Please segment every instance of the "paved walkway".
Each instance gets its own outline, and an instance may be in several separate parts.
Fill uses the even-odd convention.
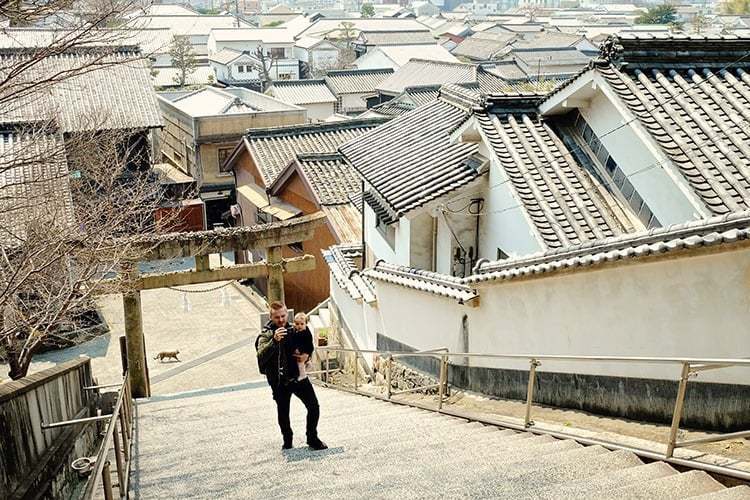
[[[230,284],[224,288],[206,293],[184,293],[170,289],[145,290],[142,295],[144,331],[153,394],[161,394],[244,382],[259,377],[253,343],[258,332],[259,312],[255,305]],[[113,295],[100,298],[101,310],[111,330],[109,334],[72,348],[42,354],[35,357],[30,372],[38,371],[81,355],[91,356],[94,375],[101,384],[116,383],[121,380],[119,337],[124,334],[124,325],[121,295]],[[153,359],[159,351],[179,350],[180,362],[160,362]],[[194,292],[215,288],[219,283],[179,287]]]
[[[646,465],[633,454],[625,451],[610,452],[599,446],[582,446],[572,441],[505,430],[316,386],[321,406],[320,436],[331,448],[316,453],[304,444],[304,408],[298,400],[292,399],[292,425],[295,432],[295,449],[282,451],[270,390],[264,379],[235,386],[152,397],[137,402],[130,489],[132,499],[196,498],[205,499],[293,498],[326,499],[434,498],[581,499],[678,499],[693,497],[722,499],[750,497],[750,489],[726,490],[702,471],[680,474],[667,464],[656,462]]]

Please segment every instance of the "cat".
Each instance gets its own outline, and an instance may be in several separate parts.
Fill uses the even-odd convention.
[[[177,356],[179,352],[181,351],[177,350],[175,351],[163,351],[158,353],[154,359],[159,360],[163,362],[166,359],[174,358],[175,360],[180,361]]]

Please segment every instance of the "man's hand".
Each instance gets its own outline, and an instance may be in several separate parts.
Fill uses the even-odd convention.
[[[287,334],[287,332],[285,328],[282,327],[275,330],[273,337],[276,342],[280,342]]]
[[[299,363],[306,363],[309,359],[310,358],[309,354],[305,353],[299,353],[301,354],[296,354],[295,357]]]

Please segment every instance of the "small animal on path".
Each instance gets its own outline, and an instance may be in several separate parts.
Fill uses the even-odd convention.
[[[162,362],[166,359],[170,359],[173,358],[177,361],[182,361],[177,357],[180,351],[178,350],[174,350],[176,351],[163,351],[158,353],[154,359]]]

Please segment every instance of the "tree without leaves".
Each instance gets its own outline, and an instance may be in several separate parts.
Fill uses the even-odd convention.
[[[655,6],[650,8],[636,19],[636,24],[654,24],[669,25],[676,22],[676,10],[674,6],[665,4]]]
[[[271,55],[263,50],[263,48],[259,46],[256,50],[254,54],[259,61],[259,65],[258,69],[261,82],[261,92],[265,92],[272,82],[272,79],[270,75],[270,71],[276,59]]]
[[[175,84],[181,87],[185,86],[188,78],[195,70],[197,66],[197,59],[192,46],[188,38],[184,36],[179,36],[175,35],[170,46],[169,54],[171,58],[173,66],[178,69],[178,73],[174,77]]]
[[[19,49],[0,58],[0,121],[6,128],[6,143],[0,155],[0,305],[0,357],[8,362],[12,379],[24,376],[35,353],[44,346],[66,346],[80,342],[79,318],[91,312],[94,297],[103,292],[124,292],[134,285],[125,278],[110,279],[127,263],[140,260],[143,250],[133,244],[129,236],[166,231],[176,222],[169,212],[157,221],[154,214],[166,199],[151,170],[134,166],[150,164],[147,150],[130,140],[143,134],[110,128],[106,109],[75,117],[78,132],[61,133],[58,101],[48,108],[49,96],[59,88],[68,92],[98,73],[123,65],[143,65],[148,54],[116,52],[115,47],[135,44],[138,34],[127,30],[111,30],[97,28],[119,23],[123,13],[133,11],[135,4],[106,2],[96,5],[79,16],[59,16],[73,21],[58,31],[43,30],[45,39],[24,45],[19,37]],[[0,14],[22,26],[59,13],[69,13],[74,7],[72,0],[53,0],[37,3],[0,2]],[[17,118],[38,109],[42,110],[29,123]],[[86,53],[86,57],[65,57],[72,53]]]

